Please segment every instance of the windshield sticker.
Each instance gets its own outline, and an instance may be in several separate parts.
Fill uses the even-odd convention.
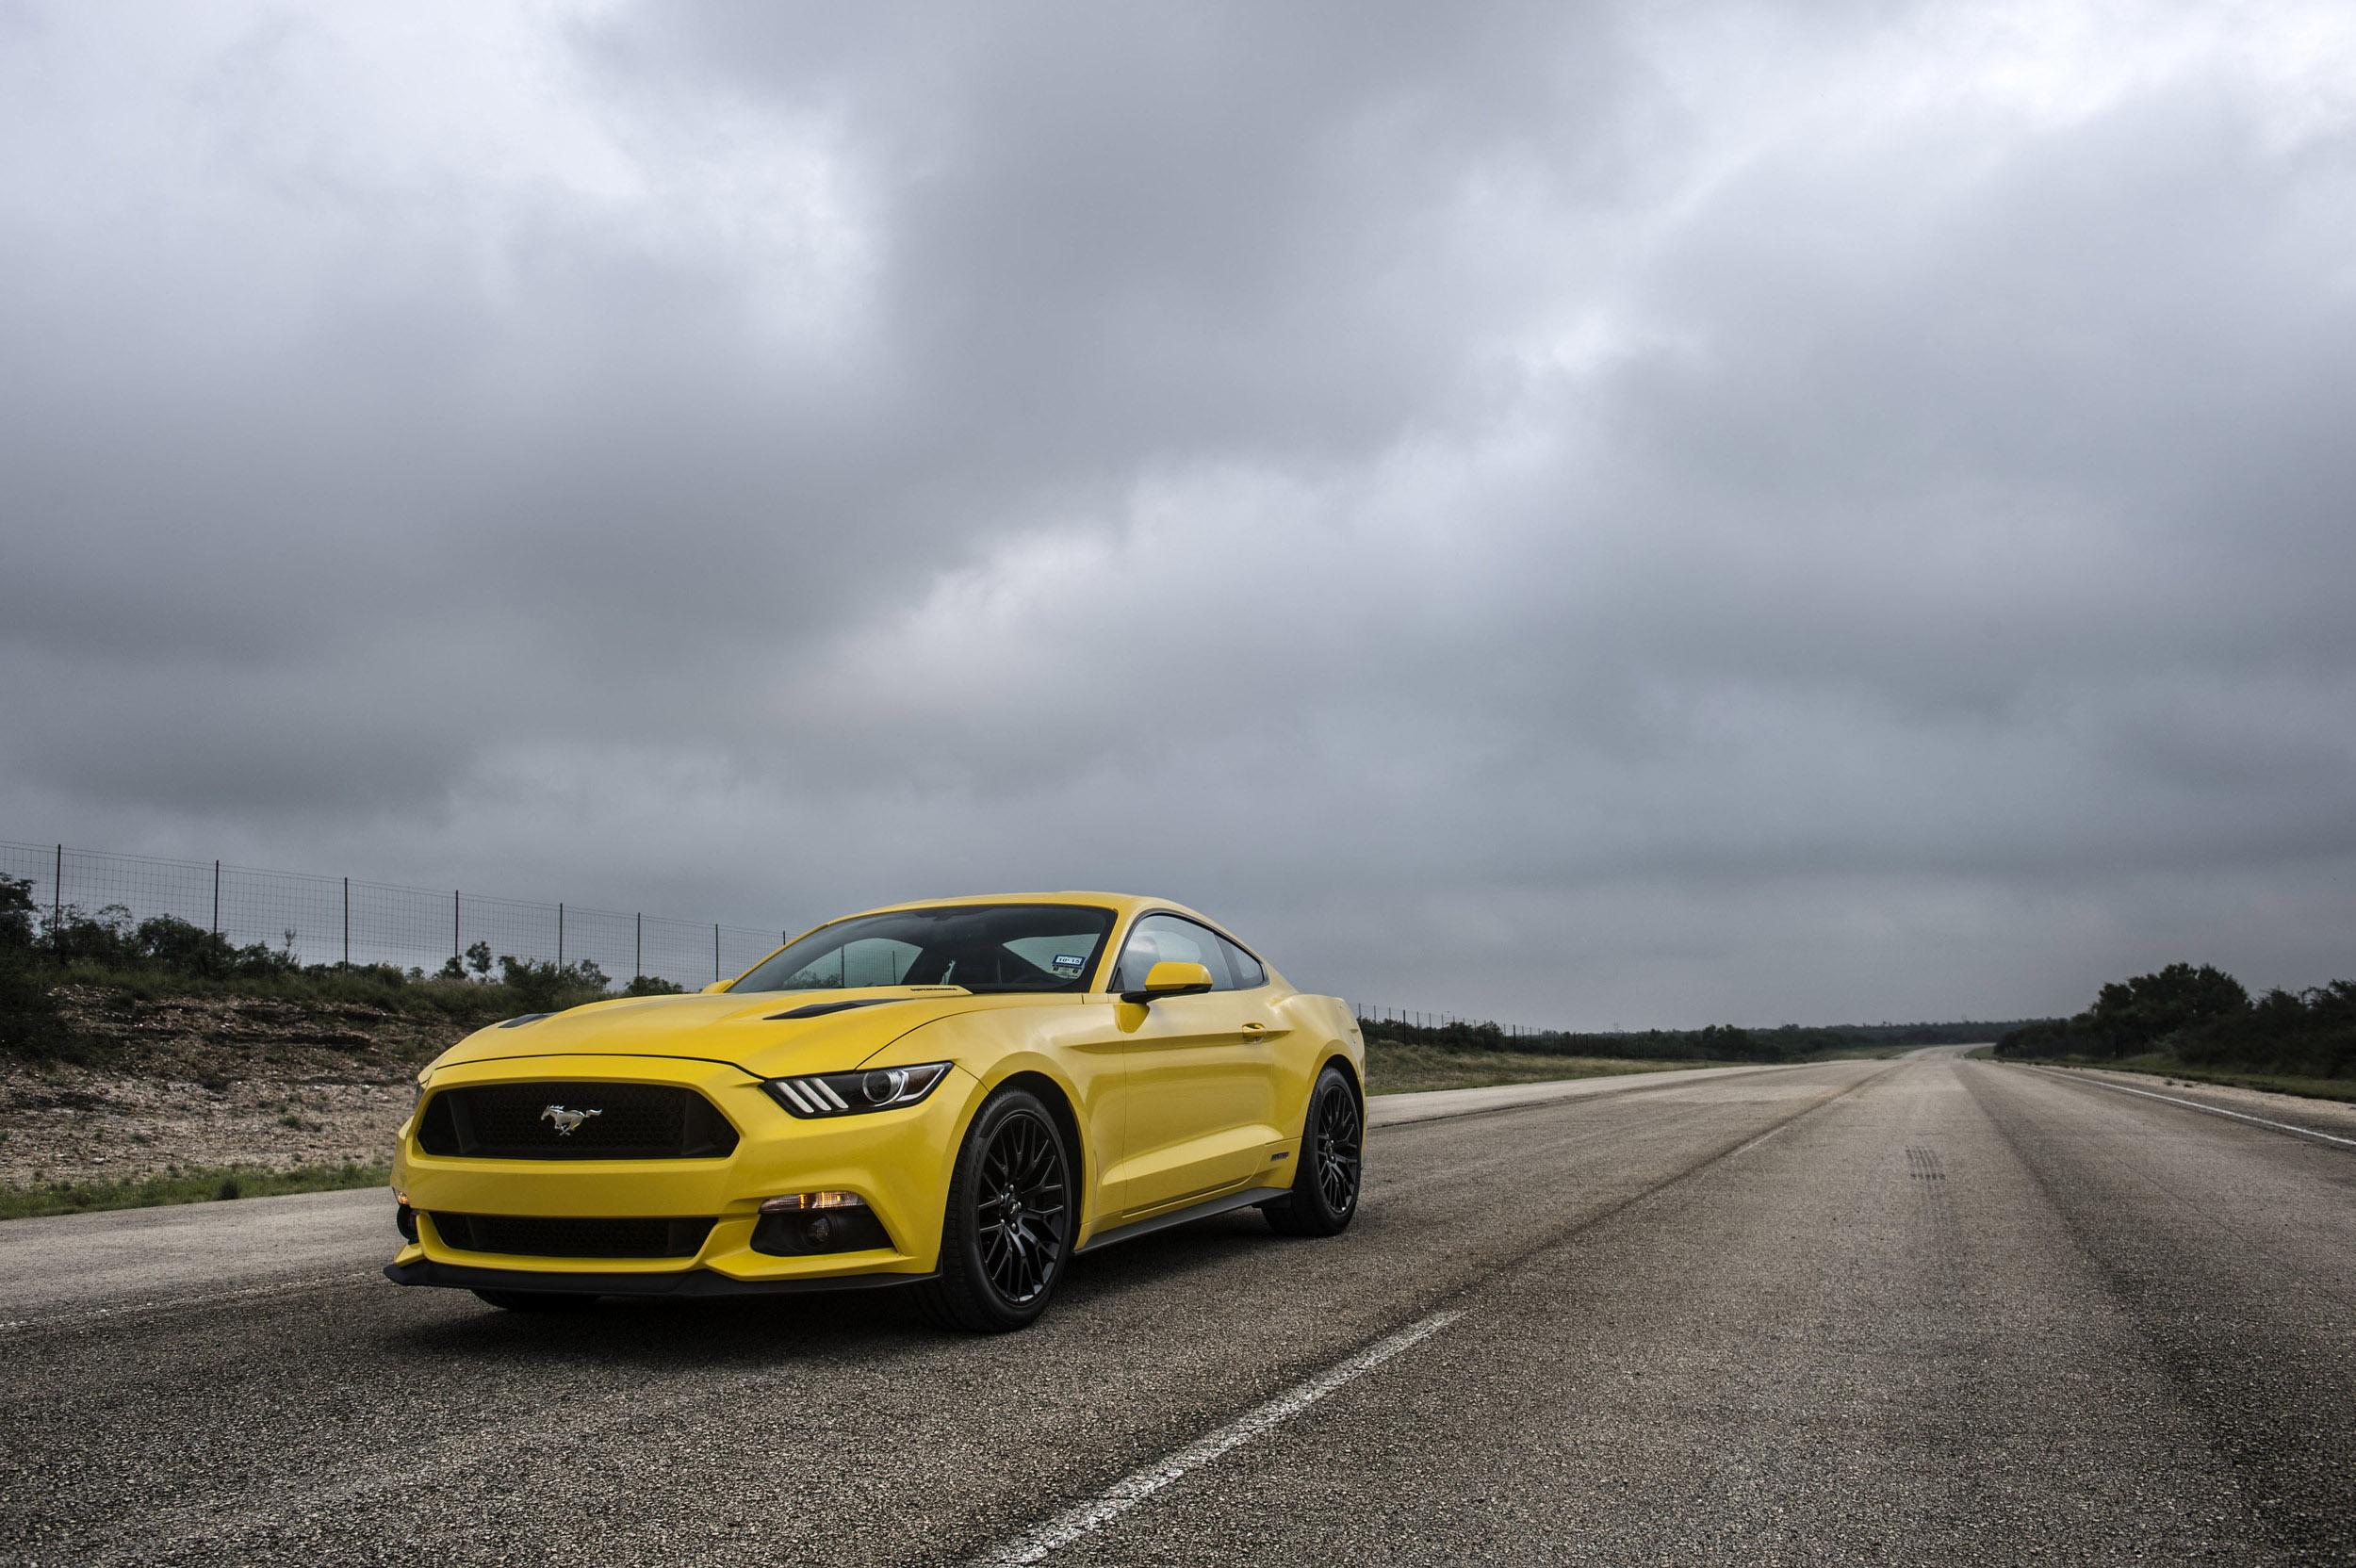
[[[1053,960],[1053,969],[1060,974],[1075,975],[1086,967],[1085,956],[1056,956]]]

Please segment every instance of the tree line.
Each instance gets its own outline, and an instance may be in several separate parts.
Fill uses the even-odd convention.
[[[2055,1057],[2107,1060],[2152,1056],[2192,1067],[2317,1078],[2356,1078],[2356,981],[2335,980],[2297,992],[2276,988],[2254,1000],[2237,979],[2214,966],[2175,963],[2154,972],[2103,985],[2091,1007],[2070,1018],[2032,1024],[2004,1036],[1996,1054],[2012,1057]]]
[[[0,877],[0,1050],[33,1055],[79,1054],[78,1044],[55,994],[58,986],[77,983],[152,992],[158,987],[184,987],[271,996],[310,1004],[358,1003],[470,1021],[550,1011],[610,996],[678,993],[683,988],[657,977],[639,975],[618,988],[594,961],[557,963],[497,955],[483,941],[432,973],[388,965],[304,964],[294,956],[292,932],[280,949],[260,942],[241,945],[183,919],[163,915],[134,923],[121,905],[88,913],[74,905],[53,909],[35,903],[30,880]]]
[[[1772,1029],[1748,1029],[1732,1025],[1712,1025],[1692,1030],[1592,1033],[1569,1031],[1508,1032],[1497,1023],[1459,1021],[1425,1026],[1387,1020],[1361,1020],[1362,1032],[1367,1039],[1423,1046],[1452,1052],[1508,1052],[1535,1054],[1625,1059],[1781,1062],[1804,1060],[1836,1052],[1870,1048],[1987,1042],[2020,1027],[2024,1021],[1817,1026],[1781,1025]]]

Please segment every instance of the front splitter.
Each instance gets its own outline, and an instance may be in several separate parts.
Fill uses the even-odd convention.
[[[473,1267],[421,1259],[407,1265],[389,1264],[383,1271],[395,1284],[547,1294],[648,1297],[677,1298],[834,1292],[893,1287],[937,1279],[937,1274],[883,1273],[761,1281],[741,1281],[706,1268],[664,1272],[560,1273]]]

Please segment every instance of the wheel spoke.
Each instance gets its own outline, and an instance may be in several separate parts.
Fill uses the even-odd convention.
[[[1355,1201],[1361,1171],[1360,1121],[1354,1100],[1346,1089],[1336,1086],[1325,1094],[1317,1108],[1314,1158],[1319,1190],[1329,1206],[1338,1212],[1348,1210]]]
[[[993,1284],[1011,1301],[1027,1301],[1045,1288],[1062,1254],[1066,1187],[1062,1155],[1050,1132],[1033,1114],[1018,1113],[1000,1125],[979,1163],[980,1181],[973,1197],[976,1237],[983,1265]]]

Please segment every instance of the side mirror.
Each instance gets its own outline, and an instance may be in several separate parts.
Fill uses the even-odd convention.
[[[1207,967],[1199,963],[1162,961],[1154,964],[1148,972],[1143,989],[1121,992],[1121,1000],[1127,1003],[1147,1004],[1158,999],[1208,992],[1213,989],[1213,981]]]
[[[721,981],[705,986],[700,988],[699,994],[707,994],[724,991],[730,982]]]

